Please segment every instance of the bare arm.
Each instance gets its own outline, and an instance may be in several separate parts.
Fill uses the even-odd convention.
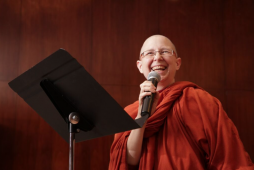
[[[146,124],[146,122],[142,128],[132,130],[129,136],[127,143],[127,163],[131,165],[137,165],[139,162],[141,154],[142,148],[142,146],[143,138]],[[143,102],[143,98],[146,96],[151,95],[151,93],[156,93],[155,97],[154,95],[154,100],[151,112],[151,116],[153,114],[158,102],[159,94],[154,86],[150,81],[144,81],[140,86],[141,89],[139,97],[139,107],[136,119],[141,117],[141,110]]]

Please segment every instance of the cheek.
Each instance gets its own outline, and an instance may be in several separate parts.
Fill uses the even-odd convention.
[[[146,70],[150,70],[152,62],[152,60],[144,60],[143,65],[143,69]]]
[[[176,61],[177,60],[169,60],[168,62],[171,67],[171,68],[178,69],[178,65]]]

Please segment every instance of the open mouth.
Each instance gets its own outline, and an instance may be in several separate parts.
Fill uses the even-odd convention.
[[[156,66],[151,68],[153,69],[151,70],[156,71],[163,71],[167,68],[164,66]]]

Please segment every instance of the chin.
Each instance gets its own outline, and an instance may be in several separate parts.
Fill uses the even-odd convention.
[[[162,71],[164,72],[158,72],[160,75],[161,76],[161,80],[166,79],[169,77],[170,77],[169,71],[167,70]]]

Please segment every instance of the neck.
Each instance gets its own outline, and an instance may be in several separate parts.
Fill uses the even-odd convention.
[[[157,86],[156,91],[158,91],[162,90],[166,88],[174,83],[175,83],[175,79],[173,79],[170,83],[166,82],[160,81]]]

